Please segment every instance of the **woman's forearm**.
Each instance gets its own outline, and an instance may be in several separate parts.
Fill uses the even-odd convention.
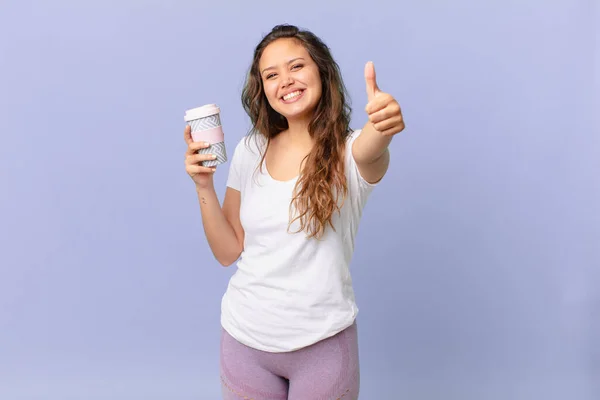
[[[202,217],[202,222],[206,237],[213,254],[219,263],[224,266],[228,266],[234,263],[239,257],[242,251],[242,244],[238,239],[233,228],[226,218],[213,186],[210,188],[196,188]]]

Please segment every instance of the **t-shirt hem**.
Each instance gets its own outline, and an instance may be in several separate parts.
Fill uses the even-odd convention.
[[[221,326],[233,339],[246,346],[256,350],[271,353],[286,353],[300,350],[311,346],[319,342],[332,337],[353,325],[356,320],[357,316],[356,313],[353,318],[348,322],[344,324],[340,328],[333,330],[329,330],[326,335],[316,340],[309,341],[303,344],[293,347],[284,348],[282,347],[275,347],[265,346],[255,342],[250,342],[240,338],[232,327],[225,318],[221,317]]]

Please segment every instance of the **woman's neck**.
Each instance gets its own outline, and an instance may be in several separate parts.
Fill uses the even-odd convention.
[[[309,121],[303,120],[295,120],[291,121],[288,121],[288,129],[278,134],[280,143],[287,147],[291,147],[301,149],[311,149],[314,143],[313,139],[310,135],[308,129]]]

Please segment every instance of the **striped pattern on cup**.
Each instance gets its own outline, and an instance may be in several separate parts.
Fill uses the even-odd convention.
[[[218,127],[220,131],[221,125],[220,117],[219,113],[194,120],[188,122],[191,128],[192,136],[202,136],[202,131],[215,131]],[[214,160],[202,161],[202,166],[211,167],[227,162],[227,156],[225,144],[222,140],[221,142],[211,143],[210,147],[201,149],[196,153],[201,154],[214,154],[218,157]],[[222,135],[222,131],[218,133]]]
[[[210,129],[220,127],[221,123],[219,114],[215,114],[207,117],[194,120],[189,122],[192,130],[192,132],[196,132]]]
[[[212,167],[227,162],[227,157],[226,150],[224,141],[219,143],[211,144],[210,147],[198,150],[198,154],[214,154],[218,157],[214,160],[203,161],[201,165],[208,167]]]

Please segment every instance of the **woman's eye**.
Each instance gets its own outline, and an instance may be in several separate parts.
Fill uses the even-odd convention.
[[[292,70],[297,69],[299,69],[303,67],[303,65],[301,64],[297,64],[293,66],[292,69]]]
[[[266,77],[266,79],[269,79],[275,76],[277,74],[272,73],[274,74],[268,74]]]

